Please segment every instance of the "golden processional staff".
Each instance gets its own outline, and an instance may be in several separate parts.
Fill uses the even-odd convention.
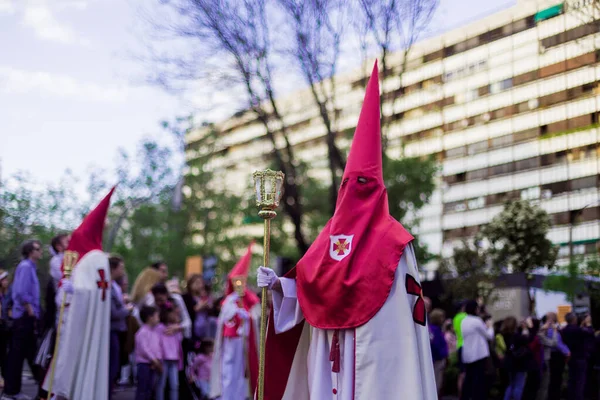
[[[58,323],[56,333],[55,343],[50,371],[50,379],[48,389],[48,398],[50,398],[52,394],[55,370],[58,354],[60,338],[66,304],[66,297],[67,293],[63,289],[63,293],[60,310]],[[79,254],[73,251],[65,251],[63,260],[64,274],[64,278],[70,278],[72,272],[78,260]]]
[[[273,171],[267,168],[266,170],[254,172],[253,177],[255,185],[256,197],[256,204],[260,208],[258,215],[264,219],[264,245],[263,264],[265,267],[269,266],[270,240],[270,225],[271,219],[275,218],[277,214],[275,210],[278,206],[282,195],[282,191],[284,175],[281,171]],[[261,304],[260,339],[260,348],[257,399],[264,400],[264,385],[265,353],[267,312],[267,287],[262,287]]]

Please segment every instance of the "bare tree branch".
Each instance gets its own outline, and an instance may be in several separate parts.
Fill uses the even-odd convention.
[[[381,80],[386,83],[387,78],[394,75],[399,77],[400,86],[385,95],[381,100],[382,130],[383,148],[387,150],[388,142],[388,136],[390,125],[393,120],[392,115],[385,115],[383,111],[384,100],[389,101],[393,113],[395,103],[402,93],[402,78],[407,66],[408,58],[412,47],[426,28],[439,4],[439,0],[410,0],[406,1],[394,0],[360,0],[363,13],[365,27],[371,34],[378,48],[379,57],[381,64]],[[395,51],[402,51],[402,61],[399,69],[395,72],[389,65],[388,55]]]
[[[337,128],[336,130],[335,81],[340,53],[341,41],[346,20],[344,16],[346,2],[342,0],[314,0],[310,1],[294,0],[276,0],[286,16],[286,21],[290,28],[294,39],[289,51],[311,91],[313,99],[326,130],[326,140],[331,178],[330,201],[333,211],[337,200],[337,189],[339,185],[339,177],[343,172],[345,165],[345,160],[336,144]]]
[[[262,124],[273,147],[273,157],[278,167],[287,176],[284,185],[284,210],[294,224],[297,247],[302,255],[309,247],[302,230],[303,212],[300,200],[300,188],[296,185],[297,177],[296,162],[291,144],[289,140],[287,127],[277,105],[272,75],[271,50],[267,12],[264,0],[180,0],[169,2],[181,17],[179,24],[172,28],[175,35],[196,42],[198,53],[207,57],[218,57],[222,65],[228,63],[233,79],[242,86],[246,94],[248,107]],[[283,148],[278,147],[279,137],[285,144]],[[174,61],[175,70],[179,65]]]

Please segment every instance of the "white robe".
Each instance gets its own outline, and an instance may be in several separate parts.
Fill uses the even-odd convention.
[[[88,253],[76,264],[71,278],[73,282],[74,291],[64,316],[56,363],[52,392],[59,396],[72,400],[86,399],[93,400],[104,400],[108,399],[109,390],[108,385],[110,317],[110,275],[107,255],[101,251],[95,250]],[[104,271],[104,277],[108,285],[102,301],[103,290],[97,286],[100,279],[100,271]],[[43,386],[46,391],[49,387],[50,373],[48,373]],[[60,292],[57,298],[63,298]]]
[[[231,338],[223,336],[223,324],[234,317],[239,309],[234,296],[228,296],[224,302],[219,316],[211,370],[210,389],[210,399],[216,398],[222,400],[244,400],[250,396],[249,382],[245,375],[247,347],[246,343],[249,332],[249,323],[254,324],[257,350],[259,343],[259,327],[261,308],[260,304],[255,305],[250,311],[250,321],[246,320],[242,337]]]
[[[405,281],[407,273],[420,280],[412,246],[407,246],[396,270],[395,280],[387,300],[375,316],[366,324],[354,329],[339,330],[340,357],[340,373],[332,373],[332,363],[329,358],[333,331],[314,328],[305,323],[293,360],[284,395],[282,400],[386,400],[390,399],[435,400],[437,396],[428,328],[413,322],[413,306],[419,297],[407,294]],[[276,333],[288,331],[305,319],[296,297],[296,283],[294,279],[281,278],[283,294],[273,291],[274,325]]]

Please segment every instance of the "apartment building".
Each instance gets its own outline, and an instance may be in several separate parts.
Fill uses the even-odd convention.
[[[600,242],[599,176],[600,136],[600,41],[598,15],[594,18],[593,1],[583,0],[564,3],[545,0],[519,0],[516,5],[462,27],[418,43],[413,47],[406,71],[400,76],[401,56],[392,57],[391,63],[394,73],[381,86],[386,94],[400,89],[402,96],[395,101],[384,103],[384,114],[395,116],[388,134],[392,155],[422,156],[435,155],[441,164],[439,184],[429,204],[419,211],[418,235],[433,253],[449,255],[458,241],[475,233],[501,211],[505,201],[519,198],[532,200],[548,211],[552,218],[551,241],[561,245],[560,256],[568,256],[570,238],[576,254],[596,253]],[[220,149],[225,155],[212,161],[210,168],[226,172],[230,190],[246,190],[251,171],[266,166],[272,147],[264,136],[264,127],[249,113],[240,113],[217,126],[221,132]],[[328,181],[325,132],[309,92],[304,90],[280,101],[292,133],[290,138],[298,157],[312,164],[314,174]],[[341,132],[354,128],[363,97],[362,71],[341,76],[336,84],[340,112],[337,129]],[[206,132],[198,130],[188,134],[187,159],[198,157],[203,150],[194,145]],[[436,266],[431,264],[426,275],[432,277]],[[343,135],[338,144],[346,146],[348,139]]]

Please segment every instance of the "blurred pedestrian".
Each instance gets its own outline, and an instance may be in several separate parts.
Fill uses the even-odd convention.
[[[573,313],[568,313],[565,317],[567,325],[561,332],[563,340],[570,350],[571,356],[568,362],[569,369],[568,386],[568,396],[569,400],[584,400],[584,393],[589,353],[593,339],[593,331],[591,328],[591,321],[584,319],[582,325],[578,327],[578,321],[577,316]]]
[[[117,282],[120,284],[124,304],[127,306],[132,305],[132,313],[127,317],[126,321],[127,329],[121,343],[121,374],[118,384],[123,385],[134,384],[135,378],[135,357],[134,353],[135,341],[135,335],[140,328],[139,319],[139,315],[136,316],[132,315],[138,311],[135,309],[128,293],[129,291],[128,278],[126,274]]]
[[[544,347],[539,336],[540,322],[538,319],[529,317],[526,321],[527,329],[527,333],[523,333],[527,336],[528,345],[532,355],[530,364],[528,369],[525,387],[523,394],[523,399],[535,399],[541,383],[544,359]]]
[[[152,264],[151,263],[151,268],[159,272],[160,276],[160,282],[166,284],[166,283],[168,279],[168,265],[163,261],[159,261]]]
[[[202,341],[198,347],[198,351],[192,362],[191,371],[191,379],[199,390],[203,399],[208,399],[210,391],[210,378],[212,361],[214,346],[214,342],[209,339]]]
[[[137,386],[135,400],[151,400],[156,385],[157,379],[162,373],[163,369],[162,359],[161,338],[159,329],[157,328],[160,322],[158,309],[151,306],[143,306],[140,311],[140,318],[143,324],[135,337],[135,349],[137,368],[138,385]]]
[[[0,388],[4,387],[4,377],[6,370],[5,362],[8,348],[9,330],[9,325],[8,320],[4,316],[4,308],[8,306],[8,296],[7,296],[9,284],[9,276],[7,271],[0,269],[0,370],[2,374],[0,378]]]
[[[508,385],[505,392],[504,400],[521,400],[526,381],[527,373],[531,359],[531,353],[528,346],[527,338],[518,330],[516,317],[509,316],[505,319],[501,328],[501,335],[506,346],[506,350],[503,364],[508,376]]]
[[[457,359],[459,373],[457,381],[457,386],[458,396],[461,397],[462,391],[462,386],[466,375],[464,363],[462,359],[463,343],[464,343],[461,324],[464,319],[467,315],[465,308],[466,302],[462,302],[459,306],[459,311],[453,319],[453,324],[454,330],[456,337]]]
[[[438,396],[440,396],[443,385],[443,378],[447,363],[448,353],[448,347],[442,329],[442,325],[445,319],[445,312],[440,309],[433,309],[429,315],[429,327],[431,351],[434,365],[434,370]]]
[[[452,322],[453,321],[449,319],[444,322],[444,323],[443,327],[444,335],[448,348],[448,353],[451,354],[457,351],[457,341]]]
[[[209,314],[215,302],[209,293],[201,275],[195,274],[188,279],[187,286],[187,292],[182,296],[185,303],[186,309],[191,319],[192,327],[192,337],[194,341],[200,341],[205,338],[211,337],[210,322]]]
[[[537,400],[559,400],[562,384],[562,374],[564,370],[564,363],[565,357],[570,357],[570,351],[564,344],[558,329],[557,318],[556,313],[550,312],[544,316],[538,336],[544,349],[544,357],[540,387],[537,396]]]
[[[33,368],[37,344],[37,333],[36,328],[40,314],[40,287],[37,275],[37,264],[43,255],[41,243],[37,240],[27,240],[22,244],[21,251],[23,259],[16,268],[12,288],[12,316],[14,320],[11,341],[7,358],[7,364],[11,367],[6,371],[4,396],[9,398],[19,396],[22,388],[22,373],[24,360],[28,360],[29,365]],[[39,380],[34,367],[34,376]]]
[[[184,339],[191,339],[192,335],[192,321],[187,309],[186,304],[181,293],[181,289],[177,278],[174,278],[166,282],[166,286],[170,296],[174,301],[180,313],[181,323],[180,323]]]
[[[485,400],[487,397],[486,362],[490,354],[488,341],[494,339],[494,333],[491,318],[487,324],[478,316],[479,312],[479,307],[476,301],[468,301],[465,306],[466,317],[462,320],[461,329],[463,337],[462,356],[462,361],[464,362],[466,374],[462,389],[461,400]]]
[[[111,296],[110,327],[110,347],[109,370],[109,379],[110,385],[109,398],[120,374],[121,360],[121,346],[127,331],[127,317],[132,313],[133,305],[124,303],[123,293],[118,281],[122,279],[125,274],[125,269],[124,260],[118,256],[110,256],[109,261],[111,280],[111,288],[110,292]]]
[[[139,310],[146,305],[154,305],[154,298],[151,291],[156,284],[161,282],[161,274],[158,270],[151,268],[144,268],[137,277],[134,283],[131,294],[131,299],[136,308]]]
[[[169,301],[162,305],[160,312],[160,323],[158,330],[161,336],[161,342],[163,369],[162,373],[159,378],[156,393],[156,400],[163,400],[165,397],[165,390],[168,386],[169,400],[177,400],[179,397],[179,372],[183,367],[182,339],[180,311],[175,304]]]
[[[179,371],[179,394],[180,398],[187,398],[191,396],[190,392],[191,388],[188,384],[185,371],[187,367],[189,355],[193,348],[192,333],[192,320],[188,311],[186,303],[181,293],[181,287],[178,278],[174,277],[166,282],[166,286],[169,293],[170,297],[174,302],[179,312],[180,318],[180,325],[183,338],[181,346],[183,351],[182,358],[183,366]]]

